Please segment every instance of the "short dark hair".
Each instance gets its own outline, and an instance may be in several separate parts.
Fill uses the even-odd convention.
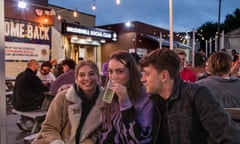
[[[164,70],[166,70],[168,71],[171,78],[173,79],[177,77],[179,73],[180,60],[178,56],[174,51],[170,50],[167,48],[163,48],[161,49],[156,49],[151,52],[145,56],[140,61],[140,66],[145,67],[149,65],[151,65],[155,68],[160,72]]]
[[[62,65],[68,65],[70,69],[74,69],[76,64],[74,60],[70,59],[66,59],[62,61]]]
[[[49,67],[51,70],[52,66],[51,62],[47,61],[46,61],[42,63],[41,68],[45,67]]]

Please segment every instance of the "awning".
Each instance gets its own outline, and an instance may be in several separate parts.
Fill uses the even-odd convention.
[[[191,47],[183,44],[177,41],[174,41],[173,43],[173,47],[176,48],[191,49]],[[160,38],[159,37],[147,34],[143,34],[143,36],[147,38],[155,41],[159,43],[160,41]],[[169,40],[163,39],[161,40],[162,42],[162,46],[166,46],[169,47],[170,45],[170,44]]]

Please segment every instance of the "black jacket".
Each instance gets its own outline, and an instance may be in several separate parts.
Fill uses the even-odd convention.
[[[42,92],[47,91],[48,91],[48,86],[43,85],[41,81],[31,69],[27,68],[26,70],[22,72],[16,77],[16,81],[14,87],[12,103],[13,107],[17,110],[22,111],[29,111],[34,110],[40,108],[41,105],[43,100],[43,96]]]
[[[231,144],[240,144],[240,130],[236,123],[233,122],[230,117],[213,97],[207,88],[196,85],[198,84],[188,83],[184,83],[180,78],[176,78],[175,82],[174,89],[169,99],[166,104],[167,119],[168,128],[171,144],[207,144],[207,140],[209,136],[213,139],[218,143]],[[155,105],[154,107],[153,126],[153,140],[152,144],[159,144],[158,137],[161,122],[161,118],[159,106],[163,100],[159,95],[152,95],[152,99]]]

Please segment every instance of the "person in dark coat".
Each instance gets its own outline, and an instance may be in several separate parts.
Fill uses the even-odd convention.
[[[42,93],[46,91],[48,91],[49,87],[48,86],[43,84],[40,79],[36,75],[39,65],[38,61],[37,61],[33,59],[27,63],[27,67],[24,71],[17,75],[15,84],[13,92],[13,95],[12,104],[14,108],[15,109],[19,111],[30,111],[38,109],[41,107],[43,100],[44,97]],[[24,125],[24,120],[23,118],[19,120],[17,124],[20,128],[27,131],[27,129]]]
[[[208,141],[214,142],[218,144],[240,144],[240,127],[232,120],[230,116],[214,98],[210,91],[206,87],[193,83],[187,83],[180,79],[179,74],[180,59],[172,50],[166,49],[157,49],[144,56],[144,58],[140,60],[140,64],[143,68],[143,75],[141,79],[142,83],[145,85],[147,93],[151,94],[150,98],[151,98],[154,104],[152,127],[153,127],[152,134],[152,140],[151,144],[208,144]]]

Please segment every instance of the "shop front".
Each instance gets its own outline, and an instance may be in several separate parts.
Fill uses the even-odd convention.
[[[116,32],[109,30],[102,29],[93,27],[87,27],[74,24],[66,23],[62,23],[62,33],[64,36],[68,41],[68,48],[65,48],[65,52],[66,56],[75,60],[78,61],[82,59],[86,59],[91,60],[95,62],[100,66],[102,61],[101,58],[101,48],[102,44],[109,42],[115,41],[117,40],[117,36]]]

